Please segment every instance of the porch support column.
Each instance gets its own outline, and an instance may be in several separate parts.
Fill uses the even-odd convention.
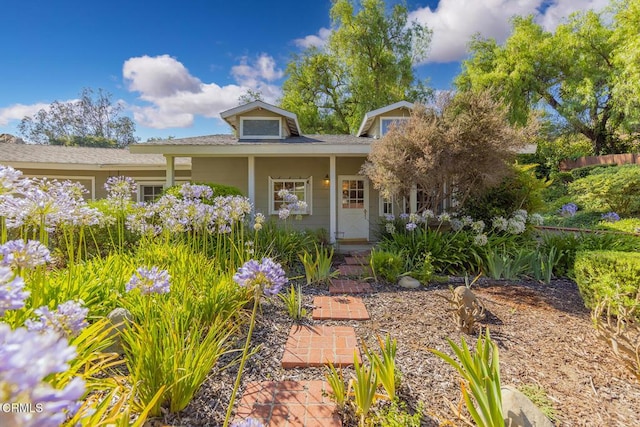
[[[413,184],[410,191],[410,212],[408,213],[416,213],[417,211],[417,185]]]
[[[254,204],[255,209],[255,155],[249,155],[248,158],[248,197],[251,203]]]
[[[174,185],[175,181],[175,160],[174,156],[166,155],[165,154],[166,162],[166,177],[165,188],[168,188]]]
[[[337,234],[337,187],[336,164],[336,155],[331,155],[329,159],[329,176],[330,180],[329,185],[329,204],[330,214],[329,235],[330,243],[335,243]]]

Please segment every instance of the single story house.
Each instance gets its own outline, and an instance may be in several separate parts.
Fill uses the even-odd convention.
[[[385,134],[390,124],[409,118],[413,103],[403,101],[366,113],[356,135],[302,135],[296,114],[261,101],[256,101],[222,112],[221,117],[234,129],[235,135],[213,135],[133,144],[129,148],[132,153],[163,155],[166,159],[166,186],[173,185],[176,179],[176,158],[191,157],[191,177],[193,181],[212,182],[236,186],[248,196],[257,211],[269,215],[277,215],[281,202],[277,192],[286,188],[308,204],[303,212],[294,212],[303,219],[295,222],[297,227],[327,229],[331,240],[356,241],[368,241],[373,238],[381,215],[393,212],[393,204],[381,199],[366,177],[358,174],[370,151],[371,142]],[[415,212],[418,206],[418,191],[412,194],[409,209]]]
[[[137,182],[138,188],[136,197],[138,201],[149,201],[162,192],[166,179],[166,160],[161,154],[134,154],[125,149],[41,145],[6,142],[0,142],[0,164],[12,167],[21,171],[26,177],[45,177],[52,179],[76,181],[84,185],[88,192],[84,198],[93,200],[106,197],[104,185],[109,177],[123,175],[130,176]],[[187,158],[175,158],[175,180],[179,183],[191,181],[191,160]]]

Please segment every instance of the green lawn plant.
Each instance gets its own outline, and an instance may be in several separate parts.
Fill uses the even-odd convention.
[[[334,253],[334,249],[320,245],[314,243],[315,255],[305,249],[298,256],[305,270],[306,284],[325,284],[332,278],[337,276],[338,272],[336,271],[332,271],[332,262]]]
[[[453,358],[447,354],[431,348],[430,351],[442,359],[456,369],[463,380],[461,384],[463,399],[471,416],[478,427],[504,427],[504,419],[502,411],[502,399],[500,379],[499,354],[497,346],[490,338],[489,330],[487,328],[485,336],[479,335],[474,352],[469,348],[465,340],[461,337],[461,346],[456,345],[451,339],[447,340],[457,359]]]
[[[354,374],[353,381],[350,382],[350,388],[353,392],[356,414],[359,420],[359,426],[362,427],[366,426],[366,421],[370,410],[378,395],[377,390],[378,382],[376,370],[371,366],[366,366],[364,362],[360,362],[356,351],[354,351]]]
[[[282,300],[289,315],[293,320],[300,320],[306,317],[307,311],[303,306],[302,299],[302,295],[301,286],[291,285],[286,292],[279,294],[278,297]]]
[[[370,259],[370,264],[375,280],[382,280],[388,283],[395,283],[395,282],[401,274],[405,272],[405,266],[404,251],[390,251],[375,249],[371,252]]]

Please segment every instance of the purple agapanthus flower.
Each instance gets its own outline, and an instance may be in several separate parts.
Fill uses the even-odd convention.
[[[85,383],[80,377],[74,377],[63,389],[56,389],[44,380],[48,375],[65,371],[70,368],[68,364],[76,355],[75,348],[69,345],[67,340],[57,334],[49,332],[39,333],[20,328],[13,330],[8,324],[0,323],[0,382],[3,386],[2,403],[31,403],[35,411],[0,413],[0,420],[4,419],[10,421],[7,425],[54,427],[61,425],[67,417],[74,414],[80,406],[79,400],[85,392]]]
[[[601,219],[608,222],[616,222],[620,220],[620,216],[615,212],[609,212],[605,214],[602,214]]]
[[[25,325],[29,331],[41,332],[52,331],[65,336],[75,336],[88,325],[86,318],[89,310],[83,306],[83,301],[68,301],[58,305],[56,311],[52,311],[46,306],[42,306],[33,312],[41,317],[37,320],[26,320]]]
[[[284,271],[280,265],[269,258],[263,258],[260,263],[256,260],[249,260],[243,265],[233,277],[233,280],[239,285],[245,287],[260,287],[265,296],[272,296],[277,294],[288,281]]]
[[[564,217],[574,217],[578,209],[577,205],[574,203],[567,203],[562,206],[560,210],[560,215]]]
[[[108,194],[107,197],[108,201],[116,207],[120,209],[124,208],[129,202],[133,193],[137,192],[137,186],[135,181],[131,177],[119,176],[113,176],[108,178],[104,186]]]
[[[23,289],[25,285],[22,277],[16,276],[9,267],[4,266],[0,268],[0,316],[4,315],[5,311],[10,310],[15,310],[24,307],[26,298],[31,294]]]
[[[265,427],[265,424],[261,421],[255,418],[250,417],[240,421],[234,422],[231,427]]]
[[[413,231],[417,228],[417,224],[413,222],[408,222],[406,225],[406,230],[409,231]]]
[[[2,258],[0,265],[5,266],[9,266],[15,268],[32,268],[46,263],[51,261],[50,253],[49,249],[38,241],[30,240],[25,243],[22,239],[9,241],[0,246],[0,255]]]
[[[202,185],[186,183],[181,186],[180,193],[185,199],[210,199],[213,195],[213,189],[206,185]]]
[[[154,294],[152,293],[163,294],[170,292],[170,276],[166,270],[160,270],[156,265],[150,269],[142,267],[138,268],[137,271],[126,285],[127,293],[134,289],[138,288],[143,295]]]

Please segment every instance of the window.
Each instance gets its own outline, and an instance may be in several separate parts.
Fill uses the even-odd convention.
[[[389,198],[385,198],[382,196],[379,197],[379,214],[382,218],[386,215],[393,215],[394,213],[394,208],[393,206],[394,202],[394,198],[392,196],[389,200]]]
[[[154,184],[152,185],[139,185],[139,201],[144,202],[151,202],[155,201],[157,197],[161,195],[163,191],[163,185],[158,185]]]
[[[280,118],[268,117],[253,117],[249,118],[241,118],[240,134],[242,138],[271,139],[276,139],[281,137],[281,122]]]
[[[308,178],[278,179],[269,178],[270,196],[270,207],[269,214],[276,214],[284,202],[278,193],[284,189],[297,196],[299,201],[303,201],[307,203],[307,206],[305,210],[295,210],[290,213],[295,214],[306,214],[311,215],[312,211],[311,207],[311,177]]]
[[[408,120],[408,117],[395,117],[391,118],[381,118],[380,124],[381,123],[380,135],[382,136],[386,135],[386,134],[391,126],[391,125],[395,125],[397,126],[402,124]]]
[[[365,194],[364,187],[365,183],[364,179],[344,179],[342,182],[342,209],[365,209],[365,204],[364,196]]]

